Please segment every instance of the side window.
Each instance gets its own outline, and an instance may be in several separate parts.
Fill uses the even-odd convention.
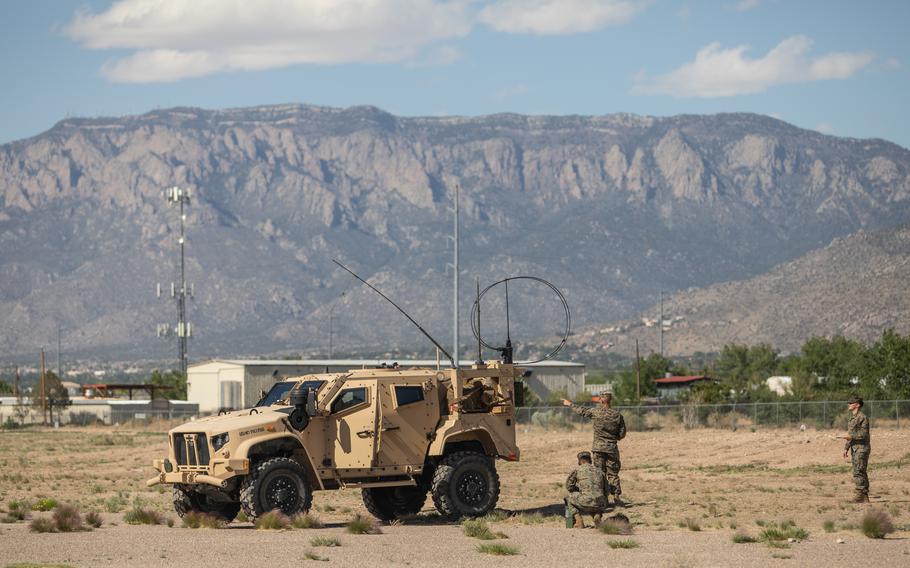
[[[415,386],[396,386],[395,391],[397,406],[402,406],[422,401],[424,400],[424,392],[422,386],[417,385]]]
[[[336,413],[363,403],[367,400],[367,387],[357,387],[342,390],[340,395],[336,397],[331,406],[331,413]]]

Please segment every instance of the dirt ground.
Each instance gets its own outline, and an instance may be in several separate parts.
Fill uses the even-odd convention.
[[[517,556],[490,556],[476,550],[481,541],[465,536],[458,525],[438,522],[430,501],[419,518],[384,527],[379,535],[351,535],[343,525],[356,513],[367,514],[355,490],[316,493],[313,512],[326,524],[325,528],[278,531],[255,530],[249,522],[235,522],[225,529],[182,529],[165,488],[146,488],[144,481],[154,474],[148,463],[166,452],[164,428],[153,430],[116,429],[0,431],[0,510],[6,511],[11,500],[35,502],[46,496],[103,515],[105,525],[91,532],[42,534],[29,532],[28,521],[0,524],[0,567],[19,562],[49,562],[77,566],[288,566],[309,563],[307,552],[337,565],[456,566],[557,566],[608,562],[631,566],[766,566],[770,564],[844,566],[866,563],[910,566],[910,430],[874,429],[870,472],[872,504],[851,505],[852,485],[848,463],[842,458],[842,442],[832,439],[833,431],[800,430],[707,430],[632,432],[621,445],[624,495],[632,504],[621,511],[633,521],[634,534],[628,537],[607,536],[594,529],[566,530],[562,515],[562,485],[578,451],[590,447],[591,428],[548,431],[523,427],[519,432],[522,462],[498,464],[503,487],[499,505],[506,517],[489,525],[509,538],[495,541],[518,549]],[[810,532],[808,539],[775,549],[763,543],[736,544],[731,537],[738,532],[757,537],[765,523],[791,521]],[[857,529],[867,509],[881,509],[890,515],[898,531],[883,540],[868,539]],[[175,521],[174,527],[127,525],[123,513],[137,505],[157,509]],[[310,541],[316,537],[337,537],[341,547],[314,547]],[[633,539],[638,548],[612,549],[609,541]],[[31,512],[31,519],[52,514]]]

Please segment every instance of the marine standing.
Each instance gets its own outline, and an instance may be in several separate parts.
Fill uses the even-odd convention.
[[[576,406],[569,400],[563,398],[563,404],[570,407],[578,414],[586,418],[592,419],[594,435],[593,446],[594,466],[604,472],[607,483],[605,487],[605,496],[608,502],[609,494],[613,495],[615,505],[619,506],[623,504],[620,497],[622,492],[619,475],[621,464],[618,442],[626,436],[626,428],[623,416],[619,411],[611,408],[612,400],[612,394],[604,391],[600,396],[600,407],[589,408]]]
[[[848,408],[852,416],[848,423],[846,436],[838,437],[845,440],[844,458],[851,457],[855,490],[853,502],[860,503],[869,501],[869,482],[867,472],[868,462],[870,451],[870,430],[868,418],[861,410],[864,403],[862,397],[853,397],[848,403]]]
[[[601,517],[607,506],[605,494],[605,480],[604,473],[592,465],[592,457],[590,452],[582,451],[577,455],[578,467],[569,474],[565,486],[568,493],[565,501],[566,505],[566,528],[584,528],[583,514],[590,514],[594,516],[595,525],[599,524]]]

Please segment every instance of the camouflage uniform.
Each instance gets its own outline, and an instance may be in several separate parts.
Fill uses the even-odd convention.
[[[591,463],[583,463],[575,470],[570,473],[565,484],[568,494],[566,501],[566,517],[571,518],[578,514],[588,514],[597,515],[603,513],[607,505],[605,494],[605,478],[603,472],[596,468]]]
[[[593,421],[594,439],[592,450],[594,466],[605,473],[607,484],[605,488],[605,497],[612,493],[617,499],[621,494],[621,487],[619,473],[621,465],[618,441],[623,439],[626,434],[626,428],[623,417],[620,412],[611,408],[599,407],[592,408],[572,406],[573,410],[578,414]]]
[[[855,485],[855,498],[859,501],[868,501],[869,483],[867,473],[867,469],[870,450],[870,439],[869,422],[865,414],[860,411],[849,419],[847,430],[850,438],[846,443],[845,450],[850,451],[853,471],[853,478]]]

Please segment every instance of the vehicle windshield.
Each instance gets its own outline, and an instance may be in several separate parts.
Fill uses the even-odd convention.
[[[285,399],[292,388],[299,383],[292,381],[283,381],[274,384],[270,390],[256,405],[256,407],[270,406],[281,400]],[[303,381],[301,387],[303,390],[312,389],[316,392],[326,382],[322,380],[311,380],[307,381]]]

